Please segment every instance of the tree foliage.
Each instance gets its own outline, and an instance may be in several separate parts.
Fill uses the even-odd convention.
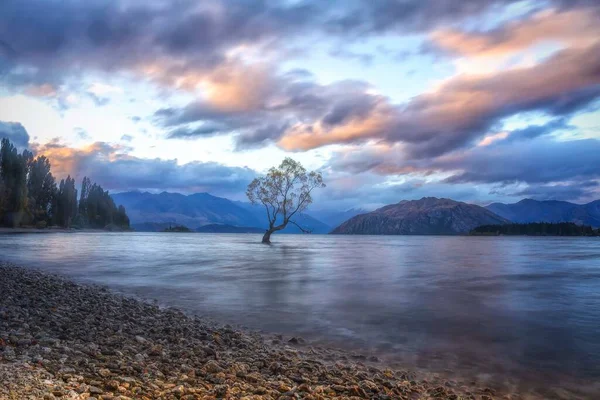
[[[264,206],[268,220],[268,228],[263,238],[263,243],[270,243],[270,237],[272,233],[283,229],[290,223],[297,225],[303,232],[307,231],[295,222],[294,217],[303,212],[312,202],[312,191],[316,188],[321,188],[325,187],[321,174],[314,171],[309,172],[298,162],[290,158],[285,158],[278,167],[272,167],[265,176],[255,179],[249,184],[246,194],[252,204],[259,204]]]
[[[0,224],[9,227],[28,226],[43,227],[53,225],[68,228],[72,227],[111,228],[128,229],[130,222],[123,206],[117,207],[109,193],[85,176],[81,186],[81,197],[78,203],[75,180],[70,176],[61,180],[58,186],[51,172],[50,161],[44,156],[34,157],[32,153],[26,150],[20,153],[8,139],[2,139],[0,150]]]
[[[54,215],[56,224],[63,227],[70,228],[77,215],[77,192],[74,179],[69,176],[67,178],[61,180],[58,191],[55,197]]]
[[[106,191],[99,185],[91,182],[90,178],[84,177],[81,188],[81,194],[79,204],[79,211],[83,224],[95,228],[103,228],[109,225],[115,225],[119,227],[129,227],[129,219],[126,214],[124,207],[122,206],[117,207],[114,202],[108,191]]]
[[[26,215],[28,202],[27,193],[27,182],[28,166],[32,157],[31,153],[25,150],[22,154],[19,154],[15,146],[7,139],[2,139],[0,153],[0,176],[2,179],[2,191],[1,195],[3,198],[2,204],[3,208],[0,212],[2,212],[2,221],[5,225],[14,227],[19,225]]]
[[[27,184],[29,212],[32,219],[33,224],[37,225],[41,224],[46,225],[50,224],[52,201],[57,189],[55,180],[50,170],[50,162],[44,155],[30,161],[29,170],[29,174]]]

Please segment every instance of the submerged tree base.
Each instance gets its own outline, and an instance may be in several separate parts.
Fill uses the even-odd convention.
[[[271,244],[270,238],[273,232],[272,230],[267,230],[263,236],[262,241],[263,244]]]

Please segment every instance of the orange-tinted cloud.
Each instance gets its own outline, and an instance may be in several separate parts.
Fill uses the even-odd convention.
[[[46,156],[50,161],[53,173],[59,180],[69,175],[79,181],[86,175],[106,189],[117,190],[171,190],[189,192],[199,192],[206,191],[218,194],[238,194],[243,192],[246,186],[257,174],[249,168],[230,167],[214,162],[193,162],[179,165],[176,159],[167,160],[161,159],[147,159],[132,156],[126,153],[131,149],[125,146],[103,142],[97,142],[83,148],[72,148],[61,143],[58,138],[48,143],[32,146],[36,154]]]
[[[461,55],[473,57],[496,57],[521,51],[541,43],[555,43],[564,48],[583,47],[588,47],[600,41],[600,32],[599,13],[594,9],[583,8],[564,11],[548,10],[535,14],[530,18],[507,24],[496,30],[484,32],[466,32],[453,29],[436,30],[429,35],[432,40],[440,49]]]
[[[125,159],[130,157],[124,153],[125,147],[118,145],[111,145],[105,142],[96,142],[81,148],[73,148],[61,143],[59,139],[55,138],[54,140],[42,145],[35,145],[34,148],[36,155],[42,155],[47,157],[50,161],[52,169],[54,175],[60,178],[64,178],[69,175],[77,177],[82,168],[82,164],[90,158],[100,159],[109,162],[113,162],[119,159]]]
[[[56,96],[58,92],[57,88],[50,84],[46,83],[41,85],[33,85],[27,88],[25,92],[30,95],[38,97],[52,97]]]

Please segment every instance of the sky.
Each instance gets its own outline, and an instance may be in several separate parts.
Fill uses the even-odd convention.
[[[206,192],[242,201],[248,182],[288,156],[323,174],[327,187],[316,194],[314,208],[343,210],[355,207],[370,209],[407,199],[435,196],[481,204],[518,201],[523,198],[566,200],[581,203],[600,198],[600,2],[593,0],[460,0],[278,0],[3,0],[0,4],[0,136],[9,138],[18,146],[49,157],[56,177],[89,177],[114,193],[131,190],[151,191]]]

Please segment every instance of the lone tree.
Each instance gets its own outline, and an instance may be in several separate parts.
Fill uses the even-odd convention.
[[[262,242],[269,244],[271,235],[275,232],[283,229],[290,223],[297,226],[303,232],[308,232],[293,220],[294,216],[303,211],[312,203],[312,189],[325,187],[321,174],[314,171],[308,172],[301,164],[290,158],[285,158],[278,167],[272,167],[264,177],[256,178],[249,184],[246,194],[252,204],[263,204],[266,210],[269,226],[263,237]]]

